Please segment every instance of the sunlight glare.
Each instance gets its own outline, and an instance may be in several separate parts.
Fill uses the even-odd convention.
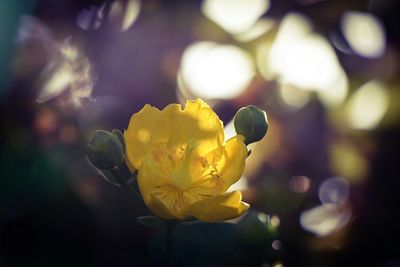
[[[342,210],[337,209],[335,205],[321,205],[316,207],[309,210],[303,211],[300,217],[300,223],[304,230],[308,231],[317,235],[318,236],[327,236],[341,229],[349,222],[351,215],[350,209],[346,209]]]
[[[249,85],[254,75],[253,65],[248,54],[239,48],[231,45],[222,45],[212,42],[199,42],[189,46],[185,51],[182,58],[180,71],[183,82],[188,88],[186,88],[196,96],[208,99],[230,99],[239,96]]]
[[[246,190],[248,189],[247,178],[244,176],[242,176],[238,181],[231,185],[227,191],[227,192],[242,191]]]
[[[372,80],[360,87],[351,97],[348,104],[349,104],[347,112],[349,124],[356,129],[368,130],[373,129],[379,124],[388,109],[389,103],[389,99],[386,91],[387,89],[384,84],[376,80]]]
[[[280,219],[277,215],[273,215],[272,217],[271,215],[270,221],[271,225],[276,228],[277,227],[280,225]]]
[[[227,123],[224,127],[225,141],[226,141],[231,138],[235,136],[236,134],[236,132],[234,126],[234,121],[233,119]]]
[[[81,29],[86,31],[89,30],[93,30],[98,29],[101,25],[103,20],[104,14],[105,4],[104,4],[99,7],[95,6],[92,6],[87,9],[83,9],[77,16],[76,18],[76,22]]]
[[[272,248],[276,250],[279,250],[281,248],[282,244],[279,240],[274,240],[272,243]]]
[[[347,11],[342,17],[341,21],[341,25],[342,31],[346,39],[353,50],[360,55],[366,57],[379,57],[384,53],[386,45],[386,40],[385,31],[383,26],[381,22],[374,16],[372,14],[355,11]]]
[[[43,87],[43,88],[37,99],[37,102],[41,103],[46,101],[58,95],[66,89],[75,79],[75,75],[71,67],[68,63],[64,63],[50,76],[48,80]]]
[[[351,183],[359,183],[363,181],[366,177],[368,173],[368,162],[365,157],[361,152],[355,145],[350,142],[341,142],[337,143],[334,143],[330,146],[329,151],[329,155],[330,161],[329,163],[330,167],[335,174],[346,178]]]
[[[270,0],[204,0],[202,6],[202,11],[205,16],[209,19],[217,24],[226,31],[230,33],[235,34],[242,33],[246,31],[269,9],[270,5]]]
[[[328,90],[319,91],[317,92],[319,100],[323,103],[326,107],[335,108],[343,104],[345,101],[349,91],[349,81],[347,76],[343,69],[341,69],[339,73],[338,79],[332,87],[332,89]]]
[[[309,102],[310,98],[310,93],[304,90],[301,90],[295,87],[288,84],[282,84],[279,91],[280,96],[284,103],[288,106],[295,109],[298,109],[304,106]]]
[[[299,14],[293,13],[286,16],[281,23],[276,39],[271,48],[267,56],[264,60],[264,64],[267,64],[264,75],[265,79],[273,79],[277,78],[282,84],[289,84],[304,90],[315,91],[336,90],[336,85],[343,77],[343,70],[339,63],[334,51],[327,39],[322,36],[312,32],[312,26],[308,19]]]
[[[249,42],[254,40],[265,34],[271,30],[272,30],[275,25],[275,21],[274,20],[265,18],[266,19],[261,19],[256,22],[253,26],[246,31],[242,33],[238,34],[235,35],[234,38],[242,42]]]
[[[257,218],[263,223],[267,223],[268,221],[268,215],[262,212],[261,212],[257,214]]]
[[[346,180],[340,177],[333,177],[326,180],[320,185],[319,190],[319,197],[322,204],[327,205],[334,205],[339,207],[344,205],[348,201],[350,189],[349,184]]]
[[[57,54],[53,56],[53,57],[42,72],[41,76],[44,77],[44,83],[40,93],[36,100],[37,102],[42,103],[60,95],[64,91],[68,90],[68,100],[73,106],[78,107],[80,106],[83,99],[88,99],[91,95],[93,87],[91,66],[87,58],[83,56],[75,46],[71,45],[68,38],[65,42],[58,46]]]
[[[138,0],[133,0],[123,1],[119,0],[113,2],[111,8],[109,16],[115,23],[116,24],[120,26],[121,32],[123,32],[129,29],[133,24],[136,20],[139,15],[141,8],[141,2]]]

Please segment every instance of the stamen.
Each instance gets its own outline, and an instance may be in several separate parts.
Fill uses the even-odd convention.
[[[158,146],[153,153],[154,158],[162,172],[160,179],[160,183],[157,188],[156,193],[161,200],[168,206],[171,211],[179,217],[179,214],[183,212],[187,205],[214,195],[219,193],[223,182],[219,174],[217,166],[217,157],[213,157],[209,159],[193,153],[198,145],[195,140],[190,140],[187,144],[179,147],[169,148],[165,145]],[[197,177],[190,177],[194,175]]]

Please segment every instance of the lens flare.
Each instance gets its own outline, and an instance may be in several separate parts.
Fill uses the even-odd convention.
[[[269,218],[268,219],[268,215],[262,212],[261,212],[257,214],[257,217],[261,222],[266,223],[267,223]]]
[[[52,74],[47,81],[43,87],[41,92],[37,99],[38,102],[41,103],[46,101],[58,95],[62,92],[75,80],[75,76],[73,71],[71,67],[68,63],[62,63]]]
[[[273,215],[272,217],[271,215],[270,221],[271,225],[276,228],[277,227],[280,225],[280,220],[278,216],[277,215]]]
[[[339,207],[344,205],[347,201],[349,196],[350,191],[349,184],[346,180],[340,177],[333,177],[326,180],[320,185],[319,190],[319,197],[322,204],[335,205]]]
[[[230,121],[226,124],[225,123],[224,129],[225,137],[225,141],[226,141],[235,136],[236,134],[236,132],[234,126],[234,121],[233,119]]]
[[[41,88],[36,101],[41,103],[62,95],[62,103],[71,104],[75,107],[79,107],[84,101],[90,98],[93,87],[93,77],[92,68],[87,57],[71,42],[71,38],[67,38],[61,43],[54,39],[53,34],[47,26],[39,20],[29,16],[22,16],[18,31],[17,41],[23,43],[33,40],[40,42],[40,46],[46,51],[45,55],[46,65],[37,78],[37,82]]]
[[[188,90],[195,96],[207,99],[230,99],[239,96],[249,85],[254,75],[253,65],[248,54],[239,48],[231,45],[222,45],[211,42],[198,42],[188,47],[185,51],[182,58],[180,72],[182,80],[179,84],[188,88],[178,88],[183,91]]]
[[[311,185],[311,182],[309,178],[305,176],[295,176],[291,178],[289,182],[289,186],[292,191],[296,193],[304,193],[308,191]]]
[[[283,84],[280,89],[279,92],[281,98],[286,105],[294,109],[298,109],[304,106],[309,102],[310,98],[310,93],[304,90],[301,90],[295,87],[288,84]]]
[[[36,115],[34,122],[34,127],[37,132],[42,135],[47,135],[52,133],[57,129],[59,124],[59,120],[57,114],[52,109],[48,108],[42,108]]]
[[[68,97],[67,101],[71,103],[73,106],[77,107],[81,106],[83,100],[90,98],[93,89],[92,76],[92,71],[91,66],[87,58],[81,54],[77,48],[70,43],[68,39],[59,46],[56,54],[51,59],[41,74],[43,78],[44,82],[43,86],[36,101],[40,103],[47,101],[58,96],[65,91],[68,91]]]
[[[122,32],[126,31],[127,30],[131,27],[138,17],[141,9],[141,2],[138,0],[131,0],[125,1],[119,0],[113,2],[110,10],[109,17],[114,24],[118,26]]]
[[[336,232],[343,228],[349,221],[351,217],[351,213],[350,209],[346,209],[340,210],[334,205],[322,205],[316,207],[309,210],[303,211],[300,217],[300,222],[303,229],[319,236],[327,236]]]
[[[312,26],[308,19],[299,14],[292,13],[284,17],[279,28],[276,39],[273,43],[267,55],[262,64],[266,64],[266,67],[260,67],[261,70],[265,69],[263,76],[267,79],[277,79],[282,84],[288,84],[304,90],[313,91],[335,91],[338,84],[346,88],[348,83],[343,82],[344,71],[340,65],[333,49],[327,39],[322,36],[312,32]],[[343,93],[331,93],[331,95],[338,95],[342,98]],[[341,92],[347,90],[342,88]]]
[[[278,250],[282,247],[282,243],[278,240],[274,240],[272,243],[272,248],[276,250]]]
[[[270,0],[205,0],[202,5],[202,11],[205,16],[217,24],[226,31],[233,34],[237,34],[242,33],[250,29],[257,20],[269,9],[270,5]]]
[[[378,125],[384,116],[389,106],[389,99],[387,93],[387,89],[384,84],[376,80],[372,80],[359,88],[351,97],[348,104],[347,114],[349,123],[353,128],[357,129],[368,130],[373,129],[378,126]]]
[[[369,165],[367,160],[361,152],[355,145],[350,142],[340,142],[338,143],[334,143],[330,146],[329,150],[330,162],[329,161],[330,167],[335,174],[344,177],[351,183],[358,183],[363,182],[367,175],[369,170],[368,169]]]
[[[348,11],[342,16],[341,21],[341,27],[343,34],[351,47],[355,52],[362,56],[367,57],[379,57],[384,53],[386,45],[386,36],[384,28],[380,21],[374,16],[372,14],[355,11]]]
[[[84,9],[77,15],[76,20],[77,25],[83,30],[85,30],[85,31],[98,29],[101,25],[104,17],[104,10],[105,6],[104,4],[99,7],[93,6],[87,9]]]
[[[234,38],[242,42],[249,42],[254,40],[260,37],[265,34],[271,30],[272,30],[275,25],[276,22],[271,19],[264,18],[266,19],[260,19],[250,28],[246,31],[242,33],[238,34],[235,35]]]
[[[77,141],[78,137],[78,133],[76,128],[75,126],[71,124],[69,124],[62,126],[62,128],[60,130],[59,137],[61,141],[67,144],[71,144]]]
[[[326,107],[331,108],[335,108],[343,104],[345,101],[348,95],[349,89],[349,81],[347,76],[345,72],[341,69],[337,78],[334,85],[332,85],[332,89],[328,90],[318,91],[317,94],[319,99]]]

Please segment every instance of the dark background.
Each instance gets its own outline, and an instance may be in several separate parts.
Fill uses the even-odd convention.
[[[148,246],[152,238],[164,230],[147,228],[135,221],[138,216],[147,215],[148,211],[132,200],[128,192],[112,185],[98,175],[85,159],[86,143],[94,129],[125,129],[132,114],[148,103],[161,108],[170,103],[178,102],[176,76],[182,54],[186,47],[195,41],[208,40],[237,45],[251,51],[252,44],[241,44],[203,16],[200,9],[201,1],[169,1],[143,0],[138,18],[128,30],[121,32],[105,17],[98,28],[85,30],[78,26],[75,19],[83,9],[112,2],[56,0],[22,1],[1,1],[0,7],[0,266],[148,266]],[[278,262],[286,266],[400,266],[400,218],[398,214],[400,200],[398,156],[400,150],[399,83],[399,67],[387,72],[385,66],[399,61],[400,21],[400,2],[394,0],[370,1],[272,1],[270,10],[263,16],[279,20],[290,11],[297,11],[307,16],[314,24],[315,31],[328,38],[331,34],[340,32],[339,21],[344,11],[353,10],[372,13],[380,19],[386,31],[388,53],[381,57],[371,59],[334,50],[350,81],[350,92],[371,79],[382,79],[389,87],[390,107],[381,123],[376,128],[365,131],[353,130],[331,121],[331,113],[314,95],[306,105],[295,111],[282,107],[277,100],[277,81],[265,81],[260,75],[256,76],[246,92],[233,99],[210,102],[223,122],[227,124],[242,105],[255,104],[267,110],[271,129],[266,142],[252,160],[256,162],[247,174],[248,188],[243,191],[244,200],[250,203],[254,211],[280,216],[279,239],[282,245],[278,254],[252,263],[250,253],[246,259],[249,266],[272,266]],[[366,170],[357,183],[350,182],[350,197],[347,204],[352,210],[351,220],[342,228],[327,237],[318,237],[302,228],[299,221],[300,214],[305,210],[319,205],[318,188],[322,181],[333,176],[344,176],[329,164],[331,143],[344,141],[363,159]],[[61,43],[68,37],[87,58],[91,65],[93,88],[90,101],[86,99],[77,107],[68,102],[70,89],[43,103],[35,101],[41,89],[41,73],[50,60],[43,43]],[[40,20],[51,33],[53,39],[15,42],[21,20],[25,14]],[[306,192],[293,198],[288,185],[291,176],[308,176],[312,184]]]

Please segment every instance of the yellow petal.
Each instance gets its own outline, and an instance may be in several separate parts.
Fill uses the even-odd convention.
[[[243,173],[245,166],[245,161],[248,155],[247,147],[244,142],[244,137],[240,135],[236,135],[227,141],[225,146],[224,152],[220,160],[218,161],[217,168],[219,171],[219,175],[225,185],[225,190],[227,190],[231,185],[239,180]]]
[[[169,136],[169,127],[168,122],[161,111],[156,108],[146,104],[140,111],[132,116],[128,128],[124,134],[126,149],[126,160],[132,171],[132,166],[137,169],[139,169],[142,159],[147,153],[151,151],[154,146],[160,143],[167,143]]]
[[[171,129],[171,136],[169,142],[169,147],[183,147],[191,141],[189,140],[195,140],[198,145],[196,150],[199,155],[203,155],[222,145],[224,138],[223,125],[214,111],[204,102],[200,99],[193,101],[187,101],[184,111],[179,104],[171,104],[164,108],[163,112],[167,118]]]
[[[169,156],[168,152],[165,145],[156,145],[151,152],[146,155],[143,159],[139,170],[137,179],[140,191],[145,200],[149,200],[151,194],[158,188],[163,185],[168,184],[170,176],[174,166],[174,163]]]
[[[169,154],[165,144],[155,146],[152,151],[145,156],[142,160],[142,163],[139,170],[137,179],[140,191],[146,204],[154,213],[163,218],[179,218],[183,219],[183,215],[181,213],[185,204],[180,190],[170,183],[170,176],[174,167],[174,163]]]
[[[162,200],[155,194],[151,194],[151,195],[148,202],[146,202],[146,204],[150,209],[153,213],[162,218],[167,219],[180,219],[171,212],[170,211]]]
[[[248,204],[241,201],[242,197],[241,193],[238,191],[228,193],[207,198],[203,200],[196,202],[188,207],[188,215],[196,217],[200,220],[210,222],[214,222],[226,220],[235,218],[239,216],[246,210],[250,207]]]
[[[214,151],[207,156],[210,161],[217,161],[216,167],[220,181],[221,187],[221,192],[225,192],[231,185],[239,180],[243,173],[248,152],[246,145],[244,143],[244,137],[240,135],[236,135],[227,141],[223,149],[218,150]],[[210,159],[211,156],[217,159]]]
[[[169,160],[167,156],[156,149],[153,153],[149,154],[145,157],[143,159],[141,167],[139,171],[137,179],[140,191],[147,206],[157,215],[165,219],[178,218],[184,219],[179,213],[182,209],[183,202],[181,198],[181,193],[175,188],[169,184],[166,178],[169,174],[165,173],[170,171],[165,168],[168,168],[168,163],[164,165],[159,163],[165,160]]]
[[[173,213],[167,203],[161,197],[160,199],[160,194],[157,194],[157,189],[161,186],[165,185],[165,177],[168,176],[168,167],[169,163],[164,161],[168,161],[168,157],[165,151],[165,147],[161,145],[154,147],[152,152],[147,154],[142,160],[140,168],[138,172],[137,180],[140,191],[146,204],[153,213],[162,218],[168,219],[177,218]]]

